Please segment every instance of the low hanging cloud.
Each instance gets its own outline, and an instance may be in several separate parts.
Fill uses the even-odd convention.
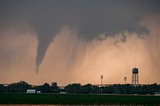
[[[127,83],[131,83],[131,67],[139,67],[139,77],[140,83],[151,83],[160,82],[159,75],[160,74],[159,69],[160,68],[158,64],[160,64],[159,59],[160,59],[159,54],[160,51],[159,44],[160,46],[159,31],[160,26],[159,21],[159,16],[151,16],[144,19],[141,24],[147,28],[150,31],[148,36],[143,39],[139,38],[136,33],[125,32],[126,39],[125,43],[121,42],[118,42],[118,49],[114,44],[115,41],[120,41],[123,37],[122,33],[113,37],[108,37],[100,42],[98,41],[104,38],[104,34],[99,35],[99,38],[93,40],[89,42],[85,40],[79,38],[78,33],[78,29],[77,31],[67,26],[62,28],[59,32],[54,38],[54,42],[50,43],[44,58],[37,76],[35,72],[35,60],[38,42],[36,37],[38,36],[26,25],[24,23],[22,28],[22,23],[13,25],[10,29],[4,28],[2,32],[1,28],[0,55],[0,83],[8,83],[17,82],[21,80],[27,81],[28,83],[35,84],[42,84],[46,82],[50,83],[54,81],[58,82],[59,85],[65,85],[69,83],[79,82],[83,84],[89,83],[96,84],[100,83],[100,75],[104,76],[103,82],[108,84],[109,83],[123,83],[124,76],[128,77],[127,78]]]
[[[122,42],[126,42],[126,37],[125,32],[131,33],[134,33],[140,37],[142,37],[149,34],[150,30],[148,28],[141,24],[142,19],[148,16],[156,14],[160,14],[160,0],[147,0],[149,1],[144,0],[138,1],[140,0],[123,0],[119,1],[115,0],[103,0],[99,1],[95,0],[87,0],[89,1],[83,0],[79,1],[71,0],[68,1],[64,0],[61,1],[57,0],[48,0],[44,1],[38,0],[30,1],[32,0],[18,0],[10,1],[0,0],[0,15],[1,15],[0,19],[1,27],[4,25],[11,26],[9,25],[18,21],[22,21],[27,23],[29,25],[36,35],[38,40],[37,53],[35,63],[36,61],[36,67],[37,73],[41,64],[46,54],[47,50],[52,41],[54,45],[55,36],[59,34],[61,30],[65,26],[67,26],[73,30],[77,32],[75,36],[79,39],[88,43],[90,43],[95,40],[99,40],[102,34],[104,35],[104,39],[107,37],[114,37],[117,35],[122,35],[122,39],[115,41],[115,44],[118,48],[118,43],[122,41]]]

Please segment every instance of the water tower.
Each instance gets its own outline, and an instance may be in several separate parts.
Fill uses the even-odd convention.
[[[138,71],[139,73],[138,68],[137,69],[136,67],[132,69],[132,84],[135,85],[139,84]]]

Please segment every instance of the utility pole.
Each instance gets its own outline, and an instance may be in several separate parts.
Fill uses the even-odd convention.
[[[100,78],[101,80],[101,87],[100,92],[102,95],[102,88],[103,80],[103,76],[102,74]]]
[[[126,85],[127,77],[124,77],[124,81]]]

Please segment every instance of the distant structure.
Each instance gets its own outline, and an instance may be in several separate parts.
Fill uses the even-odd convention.
[[[139,84],[139,80],[138,73],[138,71],[139,73],[138,68],[136,68],[136,67],[132,69],[132,84],[135,85]]]
[[[36,91],[36,89],[27,89],[26,93],[32,94],[37,93],[41,93],[41,91]]]
[[[100,92],[102,95],[102,91],[103,79],[103,75],[100,76],[101,82],[101,87]]]
[[[36,89],[27,89],[26,93],[32,93],[30,94],[36,93]]]
[[[101,80],[101,87],[103,83],[103,76],[102,74],[100,78]]]
[[[124,81],[126,85],[127,77],[124,77]]]

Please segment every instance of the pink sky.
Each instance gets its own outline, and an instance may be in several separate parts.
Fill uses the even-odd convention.
[[[132,34],[125,32],[127,38],[127,42],[118,42],[119,47],[115,46],[114,42],[122,37],[122,35],[117,36],[113,38],[108,38],[102,42],[95,40],[90,43],[81,40],[77,38],[76,34],[77,32],[65,26],[55,38],[53,43],[49,47],[42,63],[38,74],[35,73],[35,61],[36,55],[37,39],[35,34],[25,23],[16,24],[16,27],[8,28],[1,27],[0,48],[2,52],[0,58],[0,83],[8,83],[17,82],[22,80],[27,82],[31,84],[41,84],[46,83],[56,82],[60,85],[65,85],[71,83],[80,83],[84,84],[88,83],[95,84],[100,84],[100,75],[104,75],[103,83],[109,84],[118,83],[124,83],[124,77],[127,77],[127,83],[131,83],[131,69],[135,67],[139,67],[139,75],[140,83],[160,83],[160,79],[159,77],[160,73],[159,68],[160,70],[160,40],[159,36],[160,32],[160,25],[159,16],[155,16],[151,18],[147,18],[143,20],[142,24],[147,27],[150,31],[149,35],[143,38],[139,38],[136,34]],[[104,38],[103,33],[100,37]]]

